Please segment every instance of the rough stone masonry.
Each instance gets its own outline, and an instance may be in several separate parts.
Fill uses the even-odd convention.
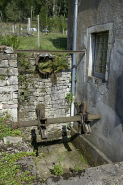
[[[0,46],[0,115],[2,115],[2,112],[7,111],[12,117],[15,122],[17,121],[17,117],[18,99],[18,76],[17,59],[17,54],[14,54],[13,52],[13,48],[11,47]]]
[[[8,112],[12,117],[15,122],[19,121],[28,120],[33,120],[37,119],[36,110],[36,106],[41,103],[45,105],[45,117],[59,117],[70,116],[70,110],[66,112],[67,104],[67,103],[65,99],[67,93],[69,93],[71,88],[71,83],[70,81],[71,77],[71,73],[70,66],[68,70],[60,72],[58,75],[57,85],[52,85],[50,78],[46,79],[42,79],[38,74],[36,76],[33,72],[35,71],[35,64],[36,56],[26,59],[24,60],[29,60],[30,64],[30,68],[34,70],[30,73],[25,74],[27,79],[28,77],[29,84],[28,82],[29,96],[29,102],[23,100],[19,101],[20,98],[21,100],[21,95],[25,93],[26,93],[26,88],[24,91],[24,84],[19,85],[18,80],[19,75],[18,72],[18,67],[17,54],[14,54],[13,48],[11,47],[1,46],[0,49],[0,114],[1,116],[4,111],[8,111]],[[48,128],[48,129],[50,133],[53,128],[53,132],[54,132],[54,128],[61,129],[63,125],[54,125],[52,128],[52,126]],[[71,59],[69,56],[68,60],[70,65]],[[30,128],[29,127],[28,132],[29,134],[30,130],[34,128]],[[33,86],[32,84],[33,81]]]

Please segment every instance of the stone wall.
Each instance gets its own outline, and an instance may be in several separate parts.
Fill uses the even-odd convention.
[[[36,64],[35,66],[36,57],[31,57],[33,58],[28,58],[25,60],[29,60],[31,72],[28,71],[25,78],[27,77],[28,81],[28,87],[29,91],[28,98],[29,101],[23,100],[24,93],[25,95],[27,91],[28,90],[24,90],[25,86],[25,83],[23,83],[19,84],[19,99],[18,116],[20,121],[24,121],[33,120],[37,119],[36,110],[36,106],[39,104],[44,104],[45,106],[45,117],[55,118],[58,117],[63,117],[70,116],[70,109],[66,110],[68,106],[68,104],[65,98],[67,93],[69,93],[71,89],[71,57],[68,57],[69,66],[69,70],[63,71],[57,74],[57,81],[56,85],[53,85],[50,77],[44,80],[36,70]],[[68,137],[69,139],[70,135],[70,131],[67,128],[68,123],[63,123],[59,124],[52,124],[47,127],[46,126],[48,138],[47,140],[56,140],[60,139],[62,140],[64,135]],[[41,137],[38,132],[37,127],[26,127],[28,128],[24,128],[20,129],[23,131],[25,137],[29,140],[31,140],[31,131],[32,129],[34,133],[35,132],[37,140],[39,143],[41,141]]]
[[[25,93],[26,95],[26,90],[24,90],[25,83],[24,82],[20,84],[19,85],[19,107],[18,112],[19,120],[32,120],[37,119],[36,110],[36,105],[40,104],[40,103],[45,105],[45,117],[49,117],[53,118],[57,117],[70,116],[70,110],[66,111],[66,109],[68,105],[65,98],[67,93],[69,93],[71,89],[71,81],[70,83],[71,75],[71,70],[69,69],[65,71],[63,71],[57,74],[57,83],[56,85],[52,85],[51,78],[46,79],[42,79],[39,74],[35,74],[35,62],[36,58],[35,57],[33,58],[25,59],[30,61],[30,69],[32,69],[31,73],[26,74],[26,75],[28,79],[28,83],[29,95],[28,94],[29,101],[23,100],[22,101],[22,97]],[[71,62],[71,58],[68,58],[69,62],[69,65]]]
[[[2,115],[2,112],[7,111],[12,117],[15,122],[17,121],[17,117],[18,99],[18,76],[17,59],[17,54],[14,54],[13,52],[13,48],[10,47],[0,46],[0,115]]]

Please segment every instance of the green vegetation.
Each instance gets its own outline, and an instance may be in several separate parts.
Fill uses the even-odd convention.
[[[28,182],[28,184],[32,182],[32,180],[36,178],[35,175],[32,176],[31,172],[27,170],[24,173],[21,169],[21,166],[16,164],[16,162],[20,159],[25,158],[23,157],[34,156],[36,155],[36,152],[22,152],[16,153],[12,155],[8,153],[7,155],[5,151],[1,154],[0,161],[0,183],[2,184],[9,185],[7,184],[15,185],[19,185],[25,183],[23,182]],[[11,123],[10,118],[11,120],[11,117],[6,110],[4,113],[3,111],[3,115],[4,116],[0,117],[0,140],[7,136],[20,136],[21,134],[20,130],[19,129],[13,130],[8,126],[7,127],[6,122],[11,125]],[[8,143],[7,141],[7,145],[10,145],[9,141]],[[10,121],[10,123],[8,122],[9,121]],[[17,147],[17,144],[16,145]]]
[[[45,26],[48,24],[48,19],[52,17],[54,18],[57,16],[61,16],[61,15],[65,17],[67,16],[68,6],[68,0],[61,1],[61,0],[23,0],[13,1],[15,0],[2,0],[0,3],[1,18],[2,20],[13,21],[14,23],[18,21],[23,22],[26,18],[30,17],[30,13],[32,12],[32,19],[35,19],[37,15],[40,15],[41,23],[44,27]]]
[[[0,78],[0,80],[4,81],[5,79],[5,75],[1,75]]]
[[[18,81],[19,85],[22,85],[23,87],[23,88],[20,93],[21,97],[22,98],[18,100],[20,100],[29,102],[29,100],[30,90],[28,86],[30,85],[28,84],[32,84],[33,85],[34,83],[32,79],[28,78],[26,74],[30,69],[30,62],[29,60],[25,60],[25,55],[19,55],[18,60],[19,61],[18,64],[19,73],[18,77]]]
[[[2,156],[0,159],[0,183],[2,184],[9,185],[7,184],[15,185],[19,185],[25,183],[23,182],[28,182],[28,184],[32,182],[32,180],[36,178],[36,176],[31,174],[31,172],[27,170],[24,173],[21,169],[20,165],[17,165],[16,162],[17,161],[20,159],[24,158],[25,157],[31,156],[35,156],[35,152],[22,152],[16,153],[12,155],[8,153],[7,155],[5,151],[4,153],[3,151]]]
[[[4,138],[2,137],[11,136],[20,136],[21,135],[21,131],[18,129],[14,130],[12,129],[8,126],[6,124],[7,121],[9,126],[9,124],[12,124],[10,120],[11,118],[11,117],[6,110],[4,113],[3,111],[3,115],[4,116],[0,117],[0,140]]]
[[[33,37],[18,37],[20,41],[18,49],[34,49],[51,50],[66,50],[67,46],[67,35],[64,35],[60,33],[49,33],[46,35],[45,33],[41,33],[40,31],[40,48],[38,48],[38,40],[37,33],[35,33]]]
[[[81,161],[85,163],[87,163],[87,161],[81,153],[80,155]]]
[[[59,156],[58,160],[59,164],[55,165],[54,166],[53,171],[52,169],[52,174],[55,175],[62,175],[63,173],[63,168],[61,164],[62,160],[61,156]]]
[[[51,76],[51,80],[53,84],[56,84],[57,78],[57,73],[61,71],[61,70],[65,70],[68,69],[68,61],[67,59],[63,57],[55,56],[53,59],[45,58],[38,63],[39,72],[43,74],[48,74],[46,73],[51,74],[52,74]]]
[[[1,35],[0,36],[0,45],[12,46],[15,50],[16,49],[19,47],[20,41],[18,37],[16,36],[6,35],[5,37]]]
[[[68,106],[66,109],[67,112],[71,106],[72,101],[74,100],[73,96],[71,92],[69,92],[68,94],[67,92],[65,99],[67,100]]]
[[[75,164],[74,169],[74,171],[79,172],[77,171],[84,169],[79,167]]]

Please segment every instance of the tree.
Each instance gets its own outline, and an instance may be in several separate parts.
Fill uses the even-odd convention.
[[[12,3],[8,3],[5,9],[5,13],[8,20],[10,21],[14,21],[14,22],[18,21],[19,17],[18,8],[16,3],[14,0],[12,1],[10,2]]]

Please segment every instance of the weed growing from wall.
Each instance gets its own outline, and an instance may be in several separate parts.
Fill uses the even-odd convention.
[[[63,168],[61,164],[62,160],[61,156],[59,156],[58,160],[58,164],[56,165],[54,165],[54,167],[52,171],[52,174],[55,175],[62,175],[63,173]]]
[[[20,55],[18,58],[18,68],[19,72],[18,79],[19,86],[22,86],[22,89],[20,93],[20,97],[19,100],[21,101],[25,101],[29,102],[30,91],[29,84],[32,84],[33,86],[34,82],[32,79],[28,78],[27,73],[29,72],[30,68],[30,62],[29,60],[25,60],[26,55],[25,57],[25,55]]]
[[[70,108],[73,100],[74,100],[73,96],[71,92],[70,92],[68,93],[67,93],[65,98],[67,102],[68,106],[66,109],[67,112]]]
[[[20,136],[21,135],[21,131],[18,129],[12,130],[14,129],[12,129],[8,126],[10,124],[11,125],[12,124],[11,120],[12,118],[10,114],[9,115],[7,111],[6,111],[2,113],[4,115],[0,117],[0,140],[4,138],[2,137],[11,136]],[[8,124],[7,126],[6,123]]]

